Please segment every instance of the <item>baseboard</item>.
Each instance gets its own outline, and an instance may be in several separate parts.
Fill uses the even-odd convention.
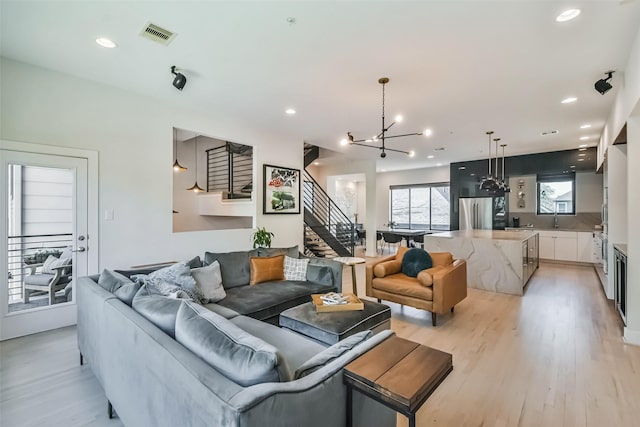
[[[625,342],[625,343],[640,346],[640,331],[637,330],[633,330],[625,326],[624,330],[624,334],[623,338]]]
[[[587,267],[596,265],[594,263],[586,262],[573,261],[563,260],[558,260],[546,259],[540,258],[539,261],[544,264],[561,264],[565,265],[582,266]]]

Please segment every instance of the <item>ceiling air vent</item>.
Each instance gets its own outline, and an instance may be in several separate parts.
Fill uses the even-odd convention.
[[[560,132],[557,130],[550,130],[552,131],[547,131],[541,132],[541,134],[539,135],[544,136],[557,134]]]
[[[158,43],[165,45],[167,45],[171,43],[177,34],[153,24],[148,22],[145,26],[140,33],[141,36]]]

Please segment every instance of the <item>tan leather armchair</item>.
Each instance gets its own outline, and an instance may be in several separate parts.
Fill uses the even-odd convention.
[[[452,254],[447,252],[429,252],[433,262],[433,268],[421,271],[416,278],[405,275],[401,272],[402,258],[407,249],[406,247],[400,247],[396,255],[386,257],[366,266],[366,295],[377,299],[390,301],[430,311],[432,315],[432,324],[436,327],[436,315],[449,311],[453,312],[454,306],[467,297],[467,281],[466,260],[454,260]]]

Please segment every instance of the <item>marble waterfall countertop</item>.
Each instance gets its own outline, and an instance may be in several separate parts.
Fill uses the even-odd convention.
[[[530,257],[538,257],[537,243],[532,245],[534,254],[529,252],[529,245],[525,243],[528,239],[537,240],[538,232],[532,231],[464,230],[431,234],[424,237],[424,248],[428,251],[442,251],[451,252],[456,259],[463,259],[467,261],[467,281],[468,287],[489,291],[518,295],[523,295],[525,285],[529,277],[527,268]]]
[[[427,237],[455,238],[478,239],[507,240],[511,240],[523,242],[538,232],[531,230],[515,230],[511,231],[493,230],[456,230],[447,232],[435,233]]]

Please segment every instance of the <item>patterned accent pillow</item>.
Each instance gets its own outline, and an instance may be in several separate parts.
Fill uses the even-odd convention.
[[[67,266],[71,265],[71,258],[58,258],[50,254],[43,264],[42,269],[42,273],[49,274],[56,274],[55,268]]]
[[[285,256],[284,263],[284,272],[285,280],[300,281],[305,281],[306,277],[308,264],[310,260],[308,259],[302,259],[292,258],[288,256]]]
[[[201,291],[199,291],[195,280],[191,275],[189,266],[184,262],[180,262],[153,272],[148,275],[133,275],[132,279],[143,282],[147,285],[155,288],[164,295],[174,295],[179,298],[188,295],[188,297],[199,303],[203,302],[204,298]]]

